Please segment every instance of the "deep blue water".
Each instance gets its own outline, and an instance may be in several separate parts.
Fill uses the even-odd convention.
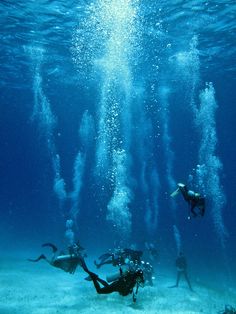
[[[176,256],[178,243],[174,229],[179,231],[182,246],[194,269],[205,273],[210,266],[217,275],[229,266],[232,273],[236,273],[236,228],[236,195],[236,157],[235,136],[236,102],[235,79],[236,44],[235,40],[236,20],[236,6],[234,1],[189,1],[134,1],[130,0],[70,1],[9,1],[0,3],[1,24],[0,67],[1,88],[0,101],[0,191],[1,217],[0,224],[1,254],[11,254],[37,249],[42,242],[48,241],[55,242],[62,246],[68,243],[65,233],[67,219],[74,220],[73,232],[90,253],[103,251],[118,245],[128,246],[134,244],[141,249],[147,241],[155,243],[160,253],[160,262],[172,264]],[[170,196],[178,182],[188,183],[190,173],[194,178],[194,183],[189,183],[192,189],[199,189],[206,195],[207,205],[205,217],[188,220],[187,205],[179,194],[172,204]],[[197,165],[204,165],[205,173],[200,173],[201,182],[195,171]],[[55,180],[62,183],[56,194],[54,187]],[[60,167],[55,163],[59,155]],[[77,162],[77,172],[74,166],[77,157]]]

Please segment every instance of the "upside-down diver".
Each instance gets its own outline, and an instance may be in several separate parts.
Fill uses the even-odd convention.
[[[186,185],[181,183],[178,183],[178,188],[170,195],[173,197],[177,195],[180,191],[183,196],[186,202],[188,203],[190,210],[191,213],[194,218],[198,216],[199,216],[203,217],[205,213],[205,197],[200,194],[188,189]],[[196,211],[196,208],[198,208],[199,212]]]
[[[38,258],[34,259],[29,259],[27,260],[33,262],[37,262],[42,259],[46,260],[49,264],[53,266],[61,269],[71,274],[74,274],[78,265],[81,265],[81,258],[87,257],[85,253],[83,253],[84,249],[84,248],[80,246],[79,242],[78,242],[68,247],[68,254],[64,254],[62,251],[60,254],[57,254],[58,250],[56,246],[54,244],[48,243],[43,244],[42,247],[49,247],[53,250],[53,255],[51,259],[49,259],[43,254],[41,254]]]

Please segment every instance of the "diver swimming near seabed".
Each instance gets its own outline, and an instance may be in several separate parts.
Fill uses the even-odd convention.
[[[49,259],[43,254],[41,254],[38,258],[34,259],[28,259],[28,261],[33,262],[37,262],[41,260],[42,259],[46,260],[49,264],[53,266],[61,269],[71,274],[74,274],[78,265],[81,265],[81,259],[88,256],[84,252],[83,254],[84,249],[81,245],[80,247],[79,241],[75,243],[68,247],[68,254],[64,254],[62,251],[60,254],[57,254],[58,250],[56,246],[54,244],[48,243],[43,244],[42,247],[49,247],[53,250],[53,255],[51,259]]]
[[[96,274],[90,271],[89,270],[84,260],[85,259],[81,259],[81,265],[85,272],[88,273],[89,277],[85,278],[88,280],[92,280],[95,288],[98,294],[109,294],[114,292],[118,292],[120,295],[125,296],[130,295],[128,294],[133,294],[133,301],[136,302],[137,295],[139,287],[143,287],[144,285],[144,280],[143,271],[140,269],[123,271],[120,267],[120,272],[119,276],[115,276],[114,279],[110,284],[106,281],[102,279]],[[135,291],[134,292],[135,285],[136,287]]]
[[[142,261],[141,264],[141,268],[143,272],[145,281],[145,286],[153,286],[153,279],[155,279],[154,274],[154,270],[152,265],[148,262]]]
[[[201,194],[188,189],[186,185],[182,183],[178,183],[178,188],[171,194],[171,198],[172,197],[176,196],[180,191],[188,205],[189,205],[190,212],[194,218],[198,216],[199,216],[203,217],[205,213],[205,197],[200,195]],[[199,211],[197,213],[196,209],[197,207]],[[191,218],[189,214],[189,219]]]
[[[225,305],[225,309],[223,311],[217,312],[220,314],[236,314],[236,309],[230,305]]]
[[[125,249],[117,248],[119,249],[115,249],[114,252],[109,252],[104,254],[99,257],[100,262],[94,261],[95,266],[98,268],[106,264],[110,264],[114,266],[119,266],[124,265],[128,262],[132,261],[137,264],[140,264],[141,260],[141,257],[143,253],[142,251],[138,251],[130,249]]]

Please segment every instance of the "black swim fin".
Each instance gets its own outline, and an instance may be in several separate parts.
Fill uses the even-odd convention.
[[[90,275],[86,277],[83,279],[87,281],[92,281],[92,279]]]
[[[39,258],[33,259],[27,259],[28,261],[33,262],[37,262],[42,259],[45,259],[46,260],[45,254],[44,256],[43,254],[38,257]]]
[[[47,247],[48,246],[52,248],[54,254],[57,250],[58,250],[56,246],[54,244],[48,243],[44,243],[46,244],[42,244],[42,247]]]

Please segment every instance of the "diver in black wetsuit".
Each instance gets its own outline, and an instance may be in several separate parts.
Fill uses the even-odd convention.
[[[135,271],[129,271],[123,272],[121,268],[120,269],[120,276],[110,284],[106,281],[98,277],[98,275],[90,271],[89,270],[86,265],[83,258],[82,258],[81,265],[85,272],[86,272],[90,275],[89,276],[93,282],[95,288],[98,294],[109,294],[114,292],[118,292],[120,295],[125,296],[129,295],[129,294],[133,293],[133,300],[135,303],[136,299],[136,294],[137,296],[139,286],[143,286],[144,282],[143,271],[139,269]],[[133,290],[136,285],[136,291],[134,292]],[[102,284],[102,288],[101,286],[100,284]]]
[[[189,204],[190,210],[191,213],[194,218],[198,216],[202,216],[203,217],[205,213],[205,197],[201,196],[200,194],[190,190],[188,190],[187,186],[181,183],[178,183],[178,189],[171,194],[171,196],[174,196],[178,194],[178,192],[181,192],[186,202]],[[200,209],[199,210],[199,212],[196,211],[196,208]]]
[[[182,275],[184,276],[186,281],[188,284],[190,290],[193,291],[190,281],[188,277],[187,270],[187,262],[185,257],[184,257],[182,252],[180,252],[179,255],[176,260],[177,276],[176,283],[175,285],[170,287],[171,288],[173,288],[178,287],[180,279]]]
[[[28,259],[28,261],[35,262],[37,262],[42,259],[46,260],[49,264],[53,266],[61,269],[73,275],[78,265],[81,265],[81,258],[88,256],[84,253],[81,252],[84,251],[84,248],[80,246],[79,242],[78,242],[68,247],[68,254],[64,254],[62,251],[58,256],[57,252],[58,250],[57,248],[54,244],[48,243],[43,244],[42,247],[48,247],[52,248],[53,252],[53,256],[50,260],[43,254],[41,254],[38,258],[34,259]]]
[[[224,310],[219,312],[219,314],[236,314],[236,309],[229,305],[225,305],[225,309]]]

